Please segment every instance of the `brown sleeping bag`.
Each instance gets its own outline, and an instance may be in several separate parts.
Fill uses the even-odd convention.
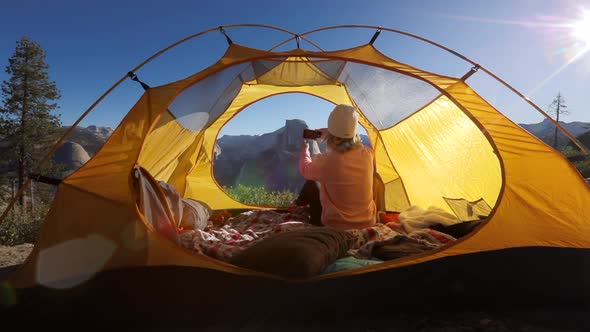
[[[258,243],[238,254],[231,262],[235,265],[254,270],[273,274],[287,278],[308,278],[322,273],[326,267],[339,258],[345,256],[352,243],[352,236],[345,231],[324,227],[311,227],[277,234]]]

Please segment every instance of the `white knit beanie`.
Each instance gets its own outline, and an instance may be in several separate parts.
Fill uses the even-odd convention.
[[[335,107],[329,116],[328,123],[328,130],[331,135],[341,138],[350,139],[354,138],[356,134],[358,119],[358,114],[355,107],[347,105],[341,104]]]

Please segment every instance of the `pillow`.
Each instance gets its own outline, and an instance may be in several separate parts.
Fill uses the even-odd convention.
[[[261,241],[237,255],[231,262],[235,265],[250,269],[295,279],[311,277],[322,273],[331,263],[344,256],[352,244],[352,236],[345,231],[324,227],[312,227],[278,234]]]
[[[182,216],[179,226],[185,229],[204,230],[208,223],[209,218],[212,214],[210,207],[206,203],[199,201],[191,199],[186,198],[182,199],[183,207],[182,212]]]
[[[159,181],[159,184],[164,194],[173,217],[178,227],[183,230],[202,230],[207,226],[208,220],[212,213],[210,208],[205,202],[187,198],[182,198],[175,187],[163,181]]]

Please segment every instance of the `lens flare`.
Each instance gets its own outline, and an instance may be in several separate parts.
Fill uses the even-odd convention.
[[[563,35],[568,36],[567,32],[569,29],[569,37],[566,37],[560,42],[563,46],[557,49],[555,54],[561,56],[564,62],[556,69],[541,81],[526,94],[530,96],[539,90],[551,80],[571,65],[585,57],[590,50],[590,11],[581,8],[579,18],[572,20],[568,20],[555,32],[561,32]]]
[[[582,18],[572,23],[572,34],[574,38],[578,41],[583,43],[586,45],[590,45],[590,11],[586,10],[582,10]]]
[[[67,289],[80,285],[91,278],[100,271],[112,256],[118,247],[113,241],[98,234],[93,234],[83,238],[78,238],[41,250],[39,254],[37,265],[37,282],[46,287],[57,289]]]
[[[542,36],[547,46],[553,48],[551,52],[552,57],[558,58],[561,63],[558,67],[551,72],[535,86],[524,94],[529,97],[537,92],[549,82],[573,64],[587,58],[586,56],[590,50],[590,11],[584,8],[579,8],[577,17],[538,16],[534,19],[523,19],[511,20],[488,18],[465,16],[456,16],[442,15],[454,20],[473,21],[480,23],[502,25],[510,25],[520,28],[529,29]]]

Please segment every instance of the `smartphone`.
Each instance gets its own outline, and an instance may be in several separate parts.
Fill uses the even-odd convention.
[[[314,140],[319,138],[322,136],[322,132],[320,131],[308,129],[304,129],[303,132],[303,138],[306,139],[314,139]]]

